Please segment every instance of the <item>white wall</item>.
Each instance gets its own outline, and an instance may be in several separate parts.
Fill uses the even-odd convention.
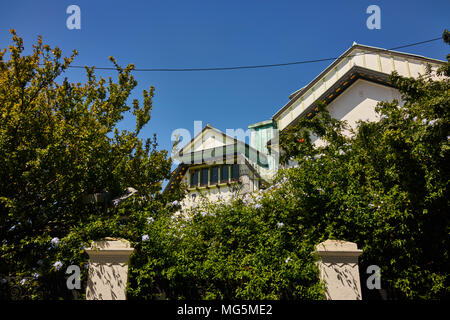
[[[378,102],[383,101],[387,101],[391,102],[396,98],[401,106],[403,103],[400,92],[396,89],[364,80],[359,79],[348,88],[338,97],[332,102],[328,106],[331,117],[341,120],[345,120],[349,126],[355,129],[357,120],[372,121],[379,121],[379,115],[375,112],[375,108]],[[312,140],[317,147],[324,143],[315,137]],[[346,132],[348,135],[350,132]]]
[[[353,84],[342,94],[329,104],[328,109],[332,117],[341,120],[346,120],[350,126],[354,128],[357,120],[364,120],[375,121],[379,120],[379,115],[376,114],[375,107],[379,101],[388,101],[390,102],[396,99],[402,104],[401,96],[400,92],[396,89],[364,80],[359,79]]]
[[[222,134],[219,133],[214,130],[206,130],[194,140],[193,147],[193,151],[198,151],[213,148],[222,146],[226,144],[231,144],[233,143],[232,139],[226,138],[224,138]],[[188,152],[188,150],[185,151]]]

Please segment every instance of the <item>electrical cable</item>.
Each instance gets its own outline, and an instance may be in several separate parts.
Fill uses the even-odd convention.
[[[217,71],[236,70],[247,69],[268,68],[302,64],[317,63],[317,62],[334,61],[340,57],[331,57],[333,58],[328,58],[309,60],[281,63],[274,64],[254,65],[235,66],[227,67],[218,67],[196,68],[136,68],[132,71],[147,72],[185,72],[208,71]],[[442,39],[442,37],[439,37],[431,39],[395,47],[390,49],[377,49],[376,52],[385,52],[418,45],[427,43],[435,41]],[[96,70],[117,70],[117,68],[113,67],[95,67]],[[85,68],[85,66],[72,65],[68,68]],[[357,56],[360,54],[356,54],[348,56],[351,57]]]

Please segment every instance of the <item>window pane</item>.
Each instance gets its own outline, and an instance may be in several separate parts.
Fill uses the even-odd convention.
[[[218,181],[219,167],[215,166],[211,168],[211,170],[210,175],[211,173],[210,182],[212,184],[216,184]]]
[[[201,168],[200,185],[203,186],[208,185],[208,174],[209,168],[203,168],[202,170]]]
[[[197,170],[193,170],[191,171],[190,182],[190,187],[194,187],[198,185],[198,175],[199,171]]]
[[[228,172],[229,165],[223,165],[221,168],[221,182],[227,182],[229,177],[229,170]]]
[[[232,167],[232,179],[235,180],[239,178],[239,164],[233,164]]]

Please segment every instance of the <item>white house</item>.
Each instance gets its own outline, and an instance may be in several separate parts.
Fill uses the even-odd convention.
[[[176,180],[180,180],[187,188],[188,193],[182,203],[182,209],[190,208],[204,196],[214,201],[220,197],[224,200],[258,190],[265,181],[260,175],[256,168],[267,168],[267,159],[266,155],[249,146],[248,144],[226,134],[208,124],[204,127],[202,131],[176,153],[175,157],[180,163],[173,173],[172,177],[167,185],[166,190],[170,188]]]
[[[393,87],[388,77],[394,70],[403,76],[416,78],[424,74],[428,64],[434,70],[446,62],[416,55],[361,45],[355,43],[312,81],[289,96],[289,101],[269,119],[249,126],[250,134],[250,145],[231,137],[208,125],[179,152],[180,165],[173,174],[180,179],[188,186],[189,192],[182,205],[190,206],[200,194],[206,195],[211,198],[222,196],[229,197],[234,194],[250,192],[259,188],[262,183],[270,181],[278,169],[278,137],[280,132],[291,126],[296,125],[301,117],[313,117],[318,110],[316,105],[320,101],[325,102],[332,117],[346,121],[353,128],[358,120],[378,121],[375,107],[379,101],[390,101],[397,99],[401,104],[401,93]],[[321,142],[317,139],[316,144]],[[226,158],[230,159],[225,163]]]
[[[428,64],[435,70],[446,62],[411,54],[367,46],[354,43],[352,46],[308,84],[290,95],[289,100],[271,119],[273,127],[281,131],[296,124],[301,117],[313,117],[317,111],[316,105],[320,101],[325,102],[332,117],[341,120],[346,120],[349,126],[355,127],[356,121],[361,120],[378,121],[375,111],[375,107],[379,101],[392,101],[396,98],[401,104],[401,93],[393,87],[388,77],[393,71],[397,71],[401,76],[417,78],[425,73]],[[267,144],[271,145],[272,141],[267,140]]]

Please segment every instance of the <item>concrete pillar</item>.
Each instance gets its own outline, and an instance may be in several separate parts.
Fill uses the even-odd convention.
[[[362,250],[357,249],[357,245],[355,243],[338,240],[326,240],[316,246],[316,253],[322,258],[318,263],[321,279],[325,282],[326,291],[325,295],[328,300],[362,300],[358,262],[358,257],[362,254]]]
[[[126,240],[117,238],[106,238],[99,241],[93,241],[90,248],[85,248],[90,258],[89,265],[88,280],[86,292],[86,300],[126,300],[126,288],[128,272],[128,264],[129,258],[134,249],[130,247],[130,243]]]

